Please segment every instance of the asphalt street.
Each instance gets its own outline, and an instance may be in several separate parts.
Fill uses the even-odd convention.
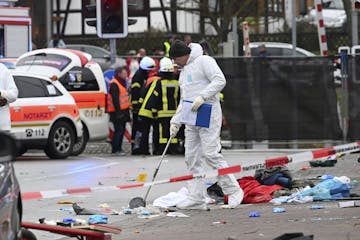
[[[159,216],[148,219],[139,218],[137,214],[108,215],[110,225],[122,227],[122,233],[112,236],[112,239],[272,239],[286,232],[302,232],[307,235],[313,234],[315,239],[360,239],[360,208],[339,208],[337,201],[293,205],[289,204],[282,205],[287,211],[278,215],[272,212],[273,204],[242,205],[236,209],[224,209],[220,206],[211,206],[211,211],[178,211],[190,216],[186,218],[178,218],[168,217],[163,214]],[[161,156],[129,156],[121,157],[113,156],[108,153],[106,144],[91,144],[83,155],[62,160],[50,160],[42,152],[32,152],[18,159],[14,164],[16,173],[20,183],[22,192],[32,192],[65,189],[88,187],[125,185],[137,183],[136,179],[141,174],[146,173],[150,181]],[[133,188],[131,189],[113,190],[76,194],[54,198],[24,201],[24,215],[23,220],[37,223],[39,218],[46,218],[46,220],[61,220],[67,217],[78,218],[87,220],[88,216],[77,216],[71,210],[71,205],[57,204],[62,200],[76,201],[81,207],[101,211],[100,204],[106,204],[112,210],[122,213],[131,199],[138,196],[144,197],[147,188]],[[357,162],[358,154],[352,154],[339,159],[335,167],[326,167],[314,168],[304,171],[299,169],[309,164],[305,163],[288,165],[296,179],[308,179],[324,174],[343,175],[359,180],[360,163]],[[247,150],[224,150],[224,155],[229,165],[256,164],[267,158],[281,156],[301,151],[303,150],[282,150],[255,151]],[[183,156],[166,156],[157,175],[157,180],[166,179],[187,174]],[[147,201],[148,207],[158,197],[177,190],[186,185],[184,181],[153,186]],[[40,240],[71,239],[64,236],[43,231],[34,231]],[[249,218],[248,214],[252,211],[257,211],[262,215],[257,218]],[[313,210],[309,208],[314,204],[324,206],[324,209]],[[252,175],[253,172],[235,174],[238,178],[247,175]],[[207,184],[214,183],[216,179],[206,179]],[[353,191],[359,192],[358,185]]]

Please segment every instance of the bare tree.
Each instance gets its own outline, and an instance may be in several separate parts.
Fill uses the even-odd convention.
[[[256,16],[257,10],[258,1],[250,0],[192,0],[191,2],[198,4],[200,10],[199,13],[205,20],[208,23],[213,26],[217,33],[221,41],[226,41],[227,35],[231,30],[232,17],[236,16],[238,19],[238,27],[242,21],[243,22],[245,18],[250,16],[252,17]],[[186,3],[190,2],[190,0],[184,0],[178,2],[177,10],[192,11],[184,7]]]

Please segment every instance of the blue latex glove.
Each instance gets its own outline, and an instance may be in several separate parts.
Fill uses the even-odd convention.
[[[249,215],[249,217],[260,217],[260,213],[258,212],[250,212]]]
[[[108,222],[108,217],[105,215],[91,215],[89,218],[88,223],[91,224],[107,224]]]
[[[282,208],[277,207],[273,208],[273,213],[281,213],[287,211],[283,208]]]

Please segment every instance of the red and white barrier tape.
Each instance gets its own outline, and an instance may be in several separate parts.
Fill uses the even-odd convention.
[[[110,186],[87,187],[81,188],[62,189],[49,191],[29,192],[22,193],[22,200],[40,199],[66,196],[72,194],[96,192],[114,190],[136,188],[145,187],[155,185],[184,181],[200,178],[204,179],[214,177],[242,172],[243,173],[262,168],[267,168],[294,163],[304,162],[324,158],[336,154],[344,154],[354,152],[360,150],[360,141],[348,144],[340,145],[332,147],[309,151],[273,158],[265,159],[262,163],[246,165],[238,165],[220,169],[206,172],[204,173],[192,174],[146,183],[142,183],[126,185]]]
[[[321,56],[327,56],[328,54],[327,40],[325,31],[324,20],[322,10],[322,1],[320,0],[315,0],[315,4],[316,14],[317,25],[319,41]]]

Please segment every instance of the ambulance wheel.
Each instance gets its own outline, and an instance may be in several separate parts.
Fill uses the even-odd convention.
[[[51,158],[56,159],[62,159],[66,158],[71,155],[73,148],[74,144],[75,136],[74,132],[72,128],[68,123],[63,121],[59,121],[53,126],[49,134],[48,142],[46,147],[45,150],[46,155]]]
[[[74,144],[73,150],[71,155],[76,156],[82,154],[85,149],[89,138],[89,134],[86,128],[84,126],[83,133],[83,134],[79,141]]]

